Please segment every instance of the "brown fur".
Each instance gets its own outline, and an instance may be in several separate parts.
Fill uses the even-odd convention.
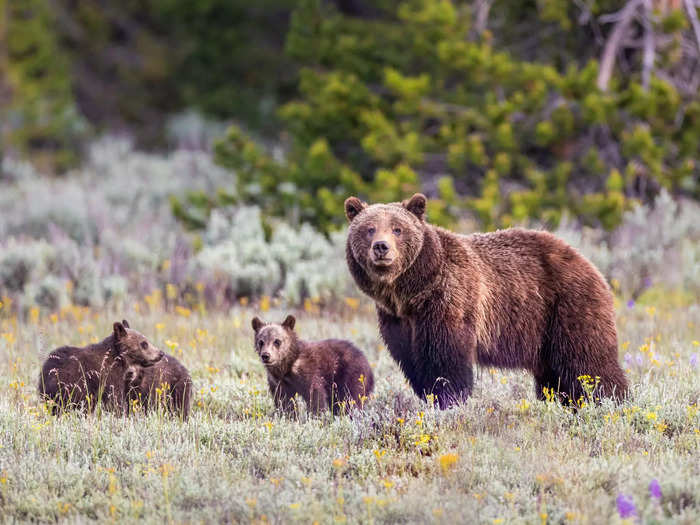
[[[282,324],[266,324],[256,317],[252,323],[255,334],[255,348],[267,370],[269,388],[277,407],[287,413],[294,410],[293,398],[297,393],[303,398],[310,412],[316,413],[331,408],[334,414],[338,414],[344,407],[362,407],[367,397],[373,391],[374,382],[372,370],[364,354],[349,341],[334,339],[312,342],[300,340],[294,330],[295,318],[289,314]]]
[[[129,323],[125,320],[113,324],[113,334],[98,343],[82,348],[65,346],[52,351],[44,363],[40,374],[38,388],[41,397],[54,402],[53,413],[76,408],[80,408],[94,411],[96,404],[100,401],[105,408],[121,413],[126,411],[124,384],[127,373],[136,373],[151,366],[162,358],[163,353],[138,332],[129,328]]]
[[[424,222],[426,198],[418,193],[404,203],[367,205],[353,196],[345,201],[346,214],[350,222],[346,253],[350,271],[359,287],[376,302],[381,335],[418,396],[434,393],[441,407],[446,408],[470,395],[473,383],[472,365],[507,368],[524,368],[534,373],[537,395],[542,399],[544,388],[552,388],[564,397],[575,400],[584,394],[578,376],[587,375],[600,377],[598,395],[623,397],[627,390],[627,381],[618,363],[617,339],[612,295],[605,281],[595,267],[573,248],[547,232],[513,229],[484,234],[459,235]]]
[[[132,401],[137,400],[147,412],[156,407],[160,399],[170,414],[176,415],[183,420],[187,420],[189,416],[191,403],[192,380],[187,369],[174,357],[168,354],[164,354],[163,358],[151,367],[139,369],[127,374],[126,383],[127,398],[130,406]]]

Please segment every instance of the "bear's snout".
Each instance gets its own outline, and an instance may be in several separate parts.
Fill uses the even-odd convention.
[[[373,243],[372,248],[374,254],[376,258],[380,259],[384,258],[390,249],[389,244],[385,241],[377,241]]]
[[[261,359],[263,362],[264,363],[269,363],[270,361],[270,353],[265,351],[260,354]]]

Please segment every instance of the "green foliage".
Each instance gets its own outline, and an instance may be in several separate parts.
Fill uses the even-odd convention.
[[[48,171],[60,170],[75,163],[79,151],[84,144],[86,119],[96,129],[127,130],[143,145],[161,147],[165,145],[163,130],[168,115],[193,107],[206,115],[221,119],[237,118],[254,129],[269,133],[278,128],[277,106],[290,98],[295,86],[297,68],[283,52],[286,27],[295,0],[264,0],[253,3],[237,0],[209,0],[202,2],[171,0],[108,2],[76,2],[72,0],[0,0],[0,130],[7,150],[14,149],[37,161]]]
[[[31,151],[34,162],[41,168],[62,171],[77,163],[80,141],[86,130],[85,122],[79,115],[75,105],[67,64],[67,56],[61,48],[55,33],[47,29],[55,24],[53,13],[44,0],[0,0],[0,47],[4,48],[3,67],[9,90],[9,102],[4,102],[0,97],[0,115],[5,121],[5,139],[12,146],[26,153]]]
[[[518,16],[526,18],[533,32],[545,26],[557,34],[568,32],[572,35],[537,51],[537,61],[508,50],[509,34],[495,38],[488,31],[475,35],[472,12],[465,5],[442,0],[385,1],[375,7],[371,17],[353,16],[315,0],[306,0],[294,11],[286,49],[302,64],[298,98],[283,107],[280,114],[291,137],[288,157],[279,167],[290,174],[305,166],[307,180],[282,174],[276,167],[268,189],[264,183],[266,172],[255,176],[264,194],[274,197],[278,182],[294,180],[296,200],[314,208],[307,217],[327,229],[339,211],[326,211],[352,192],[374,201],[401,199],[415,187],[441,188],[437,180],[450,180],[450,187],[458,189],[448,201],[443,194],[436,221],[449,224],[451,207],[467,201],[488,229],[534,218],[557,224],[565,212],[580,216],[587,222],[613,228],[635,199],[647,199],[661,186],[698,195],[696,155],[700,132],[696,95],[682,94],[669,82],[652,74],[649,89],[643,89],[636,74],[614,82],[606,93],[597,88],[598,65],[594,59],[579,60],[575,53],[588,45],[570,1],[538,0],[535,17],[525,8],[497,2],[503,13],[500,22]],[[219,161],[235,169],[248,149],[234,146],[230,137],[219,146]],[[321,198],[314,182],[319,165],[305,161],[322,151],[328,161],[322,166],[328,178]],[[615,9],[615,2],[593,2],[590,7],[594,14]],[[671,12],[663,24],[670,31],[681,29]],[[560,67],[561,56],[567,56],[566,67]],[[343,169],[353,176],[339,177]]]

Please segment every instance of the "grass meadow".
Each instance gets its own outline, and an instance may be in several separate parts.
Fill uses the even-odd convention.
[[[623,523],[698,523],[700,519],[700,342],[700,307],[618,305],[620,356],[632,383],[632,397],[619,407],[607,401],[598,406],[586,404],[577,412],[535,398],[532,378],[524,372],[478,368],[474,396],[464,405],[441,413],[413,395],[380,339],[372,304],[350,300],[343,308],[330,310],[311,303],[298,311],[297,329],[304,338],[344,337],[352,340],[368,354],[377,385],[363,412],[344,417],[308,417],[302,406],[295,419],[276,416],[262,367],[253,349],[250,322],[255,314],[280,322],[286,312],[264,298],[262,304],[239,305],[226,313],[206,313],[142,303],[106,310],[70,307],[51,315],[34,308],[23,322],[0,308],[0,513],[2,522],[106,522],[189,523],[212,522],[253,523]],[[123,318],[189,367],[194,381],[193,416],[185,423],[158,412],[126,418],[108,414],[49,416],[37,396],[36,383],[40,362],[48,351],[63,344],[82,345],[109,335],[112,321]]]

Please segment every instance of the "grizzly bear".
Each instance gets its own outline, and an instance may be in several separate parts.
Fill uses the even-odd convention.
[[[137,373],[141,369],[150,367],[162,358],[163,352],[150,343],[145,336],[129,327],[129,323],[125,320],[113,323],[113,333],[102,341],[83,348],[63,346],[52,351],[44,363],[40,373],[38,388],[40,396],[47,401],[53,401],[52,413],[56,414],[63,411],[75,408],[81,408],[92,412],[99,403],[107,409],[124,414],[127,408],[125,393],[125,383],[127,375]]]
[[[161,360],[150,367],[144,368],[136,368],[127,373],[125,386],[130,409],[136,401],[147,412],[156,407],[160,402],[167,412],[178,417],[184,421],[188,419],[190,411],[191,399],[192,381],[188,371],[176,358],[168,354],[164,354]]]
[[[405,202],[368,205],[354,196],[345,200],[345,211],[349,224],[345,255],[349,269],[359,288],[375,301],[381,336],[417,395],[433,394],[442,409],[466,399],[473,389],[473,363],[489,367],[528,369],[534,375],[537,396],[541,399],[555,390],[561,398],[576,403],[584,393],[580,377],[587,375],[597,381],[596,394],[622,398],[627,390],[627,381],[618,361],[617,337],[612,295],[604,279],[594,266],[573,248],[550,233],[516,228],[484,234],[459,235],[427,223],[425,218],[426,196],[416,194]]]
[[[255,348],[266,369],[269,388],[277,408],[287,413],[293,412],[294,408],[293,398],[297,393],[303,398],[310,412],[318,413],[329,408],[338,415],[342,410],[357,407],[361,408],[374,387],[373,373],[367,360],[363,353],[349,341],[333,339],[312,342],[300,340],[294,330],[295,322],[294,316],[288,315],[282,324],[267,324],[256,317],[251,321],[255,334]]]

